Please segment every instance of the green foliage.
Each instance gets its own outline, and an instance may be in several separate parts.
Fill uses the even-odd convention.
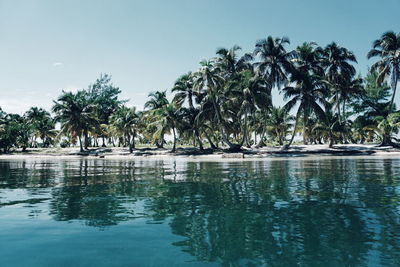
[[[361,143],[379,141],[385,145],[397,145],[392,142],[400,126],[400,117],[394,102],[400,67],[400,35],[393,32],[387,32],[374,42],[368,57],[377,57],[378,61],[372,65],[371,70],[364,79],[356,74],[355,64],[357,60],[351,51],[333,42],[323,48],[314,42],[304,42],[293,50],[289,49],[290,42],[287,37],[277,38],[270,36],[258,41],[251,53],[243,53],[237,44],[230,48],[218,48],[214,57],[200,61],[199,69],[180,76],[171,88],[172,98],[167,97],[167,90],[151,92],[142,112],[125,106],[126,101],[119,98],[121,90],[112,83],[110,74],[102,74],[88,89],[75,92],[62,92],[52,107],[53,116],[42,108],[33,107],[22,116],[6,113],[0,110],[0,148],[7,152],[13,148],[46,147],[57,144],[60,139],[64,147],[79,141],[81,151],[90,146],[98,146],[99,137],[106,144],[129,146],[131,153],[135,146],[135,140],[154,144],[158,147],[163,147],[169,134],[174,137],[173,150],[175,150],[178,138],[180,144],[192,144],[203,150],[203,142],[215,149],[221,145],[236,150],[243,146],[264,145],[266,140],[272,140],[283,146],[291,130],[290,145],[301,128],[304,143],[324,143],[328,144],[355,142]],[[276,88],[286,101],[283,108],[273,107],[272,92]],[[60,131],[55,130],[60,125]]]

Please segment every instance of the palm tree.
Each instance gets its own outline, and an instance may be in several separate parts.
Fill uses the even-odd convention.
[[[393,92],[392,97],[390,103],[390,109],[392,112],[399,77],[400,69],[400,33],[396,34],[394,31],[389,31],[383,34],[382,34],[381,38],[374,41],[372,47],[373,47],[368,53],[367,57],[369,59],[373,57],[378,57],[380,58],[376,63],[372,65],[371,70],[376,70],[380,73],[377,78],[379,84],[389,77],[391,78],[390,84]]]
[[[253,60],[253,56],[249,53],[244,54],[242,57],[238,57],[238,53],[241,49],[241,47],[236,45],[229,49],[222,48],[217,49],[216,65],[222,70],[225,77],[229,77],[235,79],[237,74],[241,71],[245,70],[252,69],[252,65],[251,65],[250,61]]]
[[[218,124],[219,129],[221,134],[224,141],[229,147],[230,150],[236,150],[240,148],[240,145],[234,144],[229,140],[229,136],[226,130],[226,123],[221,113],[221,100],[224,83],[224,79],[221,75],[221,70],[216,66],[214,66],[214,61],[208,61],[204,60],[200,62],[201,66],[200,70],[196,74],[195,86],[198,91],[205,91],[206,93],[203,99],[204,103],[209,101],[212,105]]]
[[[148,114],[147,114],[146,118],[150,120],[150,121],[154,119],[152,116],[155,110],[157,110],[169,104],[169,102],[166,96],[166,89],[165,91],[161,91],[151,92],[149,95],[150,99],[145,103],[144,108],[149,110]],[[156,146],[159,148],[163,148],[164,142],[164,133],[162,133],[159,137],[159,139],[155,139]],[[147,128],[149,129],[152,127],[150,126]]]
[[[256,107],[256,103],[259,106],[264,106],[268,105],[269,101],[270,90],[267,88],[265,79],[259,76],[256,77],[251,62],[253,58],[252,54],[247,53],[240,57],[239,58],[238,51],[242,49],[236,45],[229,49],[221,48],[217,49],[216,65],[225,81],[225,83],[223,95],[226,97],[227,101],[223,101],[222,108],[229,117],[231,117],[231,122],[229,126],[233,126],[233,124],[237,124],[237,127],[231,127],[230,131],[236,136],[238,136],[237,130],[242,129],[243,134],[240,143],[239,141],[241,147],[245,141],[249,147],[250,145],[249,140],[248,117]],[[242,117],[244,117],[243,123],[242,121]]]
[[[339,115],[332,112],[332,108],[330,104],[326,104],[325,106],[325,110],[323,116],[321,116],[312,130],[319,136],[325,137],[324,138],[324,139],[329,141],[329,147],[332,148],[335,143],[336,139],[338,139],[343,130],[343,126],[340,122],[339,117]]]
[[[240,98],[241,103],[240,112],[242,114],[244,114],[243,133],[243,138],[241,144],[246,141],[248,148],[250,145],[248,138],[250,134],[249,133],[248,116],[253,115],[254,117],[255,110],[259,109],[265,112],[269,110],[272,105],[271,85],[262,77],[258,75],[252,76],[254,74],[250,72],[243,72],[244,79],[243,80],[244,83]]]
[[[260,61],[255,63],[257,70],[268,80],[279,89],[284,85],[286,85],[289,78],[288,75],[294,70],[293,65],[291,61],[294,58],[295,54],[293,51],[288,52],[285,47],[290,43],[289,38],[285,37],[279,38],[273,38],[272,36],[268,36],[268,37],[257,42],[254,52],[254,55],[259,57]]]
[[[352,52],[345,48],[338,45],[334,42],[326,46],[322,53],[323,57],[322,61],[325,68],[325,76],[331,87],[334,99],[335,99],[339,119],[341,118],[341,114],[340,105],[341,101],[340,94],[340,84],[344,81],[351,80],[351,77],[354,77],[356,71],[353,65],[351,64],[352,62],[357,63],[356,57]]]
[[[83,152],[83,144],[81,139],[83,134],[84,134],[87,140],[87,133],[92,129],[98,125],[98,122],[95,115],[95,106],[89,104],[87,100],[85,91],[78,91],[77,93],[67,92],[63,91],[62,95],[55,101],[52,110],[56,115],[55,120],[61,123],[61,133],[68,134],[78,137],[80,145],[80,151]]]
[[[294,116],[290,115],[290,114],[287,109],[279,107],[272,107],[269,118],[267,120],[267,127],[270,134],[271,135],[275,137],[279,144],[279,145],[283,145],[286,137],[290,128],[293,126],[292,121],[294,120]]]
[[[295,65],[297,70],[304,72],[308,72],[315,75],[324,76],[324,69],[322,65],[323,60],[323,49],[314,42],[304,42],[302,45],[298,46],[294,52],[295,55],[292,61]]]
[[[166,97],[166,89],[165,91],[161,91],[151,92],[148,96],[151,98],[145,103],[144,108],[147,109],[152,110],[160,108],[170,103]]]
[[[285,100],[290,99],[284,106],[285,109],[290,110],[294,108],[298,104],[298,109],[296,115],[296,120],[295,125],[293,131],[292,137],[288,145],[289,147],[292,143],[297,130],[299,118],[303,115],[303,122],[304,128],[303,139],[306,145],[307,141],[307,121],[312,111],[318,116],[322,116],[324,112],[320,105],[326,102],[325,98],[327,93],[324,85],[321,81],[318,76],[307,73],[301,72],[293,73],[291,82],[296,84],[293,86],[288,86],[283,89],[284,95]]]
[[[200,150],[203,150],[203,146],[199,130],[195,122],[195,118],[199,111],[195,109],[193,102],[193,97],[198,95],[197,91],[194,88],[194,75],[190,72],[183,75],[175,82],[174,86],[171,91],[176,94],[175,95],[172,102],[176,103],[180,108],[183,103],[187,100],[189,107],[189,109],[184,111],[185,114],[189,121],[187,125],[189,127],[188,131],[193,131],[196,139],[199,146]]]
[[[170,103],[170,104],[165,105],[158,109],[154,110],[154,114],[155,120],[152,124],[156,125],[157,129],[153,136],[155,136],[153,138],[157,140],[161,138],[164,134],[164,133],[172,131],[173,137],[173,147],[171,152],[175,152],[176,150],[176,132],[178,121],[180,121],[180,118],[178,116],[178,110],[175,104],[174,103]]]
[[[135,146],[135,138],[137,134],[137,127],[139,118],[139,114],[136,111],[136,107],[129,108],[125,106],[121,106],[110,118],[111,123],[116,132],[118,133],[124,138],[129,148],[129,152],[132,153]]]
[[[375,70],[371,70],[367,75],[365,79],[366,83],[364,89],[364,93],[359,96],[361,97],[351,100],[352,108],[355,114],[359,114],[355,120],[363,122],[363,127],[367,127],[369,129],[374,128],[378,130],[378,124],[384,119],[388,117],[395,107],[394,103],[392,107],[390,99],[390,86],[385,82],[379,83],[379,73]],[[391,139],[392,132],[384,132],[381,130],[390,130],[391,127],[380,127],[381,138],[381,146],[389,146],[394,145]]]
[[[25,114],[24,116],[33,127],[34,132],[33,136],[32,145],[36,145],[36,138],[39,137],[42,141],[43,148],[49,146],[51,139],[53,139],[57,136],[57,132],[55,129],[55,123],[49,112],[41,108],[35,107],[31,107]]]

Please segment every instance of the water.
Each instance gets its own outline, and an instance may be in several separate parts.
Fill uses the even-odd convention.
[[[366,158],[294,159],[223,162],[154,161],[72,160],[0,160],[0,266],[220,266],[400,266],[400,159],[371,157]]]

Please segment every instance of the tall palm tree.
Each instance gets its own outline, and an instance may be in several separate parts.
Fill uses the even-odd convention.
[[[213,61],[208,61],[204,60],[200,62],[201,66],[200,70],[197,72],[196,76],[195,85],[198,91],[205,91],[206,95],[203,100],[205,102],[209,101],[212,105],[216,118],[218,122],[218,126],[224,142],[228,145],[231,150],[235,150],[240,148],[240,145],[234,144],[229,140],[229,136],[226,129],[226,123],[222,115],[221,111],[220,100],[223,92],[224,80],[221,74],[221,69],[215,66]]]
[[[325,68],[325,76],[331,87],[335,103],[336,101],[337,112],[340,120],[341,116],[341,111],[340,84],[344,81],[349,80],[355,75],[356,71],[354,67],[351,63],[357,63],[356,57],[352,52],[345,48],[338,45],[334,42],[326,46],[322,53],[323,57],[322,61]]]
[[[239,57],[238,53],[241,49],[241,47],[236,45],[229,49],[223,48],[217,49],[216,65],[222,70],[225,77],[229,77],[235,79],[238,73],[243,70],[247,70],[252,68],[250,61],[253,61],[253,56],[249,53],[245,53],[243,56]]]
[[[265,78],[260,76],[256,74],[255,76],[245,77],[244,81],[244,85],[241,94],[240,99],[241,103],[240,112],[244,114],[243,133],[243,138],[241,144],[242,145],[245,141],[250,148],[250,144],[248,138],[250,134],[249,129],[248,120],[249,122],[248,116],[253,115],[257,109],[261,110],[264,112],[268,111],[272,106],[272,98],[271,91],[272,87]],[[253,75],[253,73],[247,72],[244,76],[247,74]]]
[[[268,36],[268,37],[257,42],[254,52],[254,55],[258,57],[261,61],[256,62],[255,65],[258,71],[262,74],[274,85],[279,89],[281,89],[281,87],[286,85],[289,78],[288,76],[293,70],[293,65],[291,61],[294,58],[295,54],[293,51],[286,51],[286,46],[290,44],[290,40],[286,37],[278,38],[273,38],[272,36]]]
[[[318,43],[312,42],[304,42],[302,45],[298,46],[294,52],[294,57],[292,60],[297,70],[304,72],[308,72],[314,75],[324,76],[324,69],[322,65],[323,61],[323,49],[316,44]]]
[[[400,33],[396,33],[392,31],[389,31],[383,34],[382,34],[381,38],[374,41],[372,46],[373,48],[369,51],[367,56],[369,59],[373,57],[378,57],[380,58],[377,62],[372,65],[371,69],[379,72],[378,78],[378,82],[380,83],[390,77],[390,85],[393,91],[392,96],[390,103],[390,110],[393,110],[393,106],[400,72]]]
[[[268,95],[271,91],[264,90],[266,82],[261,76],[255,77],[253,66],[251,63],[253,57],[250,53],[246,53],[242,56],[239,56],[238,52],[242,49],[236,45],[229,49],[221,48],[217,49],[217,56],[215,60],[217,66],[221,72],[221,76],[225,79],[224,94],[228,101],[224,101],[222,108],[231,119],[230,130],[236,137],[238,134],[238,130],[242,129],[242,140],[239,142],[241,147],[245,141],[249,147],[250,145],[249,140],[248,117],[252,111],[256,108],[256,101],[259,106],[264,106],[268,104],[269,99]],[[259,94],[264,94],[264,97],[263,97]]]
[[[61,133],[70,134],[74,136],[78,137],[80,145],[80,151],[83,152],[82,135],[88,132],[92,129],[98,125],[95,112],[95,107],[87,102],[86,95],[86,91],[78,91],[77,93],[67,92],[63,91],[62,95],[55,101],[52,110],[56,115],[55,120],[61,123]]]
[[[296,114],[296,118],[295,125],[293,131],[292,137],[288,145],[289,146],[291,145],[294,139],[297,129],[299,120],[302,115],[304,128],[303,138],[305,143],[307,143],[307,121],[312,111],[318,116],[322,116],[324,112],[320,104],[324,104],[326,101],[326,96],[327,92],[325,87],[317,75],[311,75],[306,72],[295,72],[292,77],[291,82],[295,84],[294,86],[288,86],[283,89],[284,95],[285,100],[290,99],[284,106],[285,109],[290,110],[294,108],[298,103],[298,108]]]

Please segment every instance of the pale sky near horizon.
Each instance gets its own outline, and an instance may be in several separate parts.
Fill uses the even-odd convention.
[[[287,35],[291,41],[291,49],[305,41],[315,41],[322,46],[334,41],[354,52],[359,62],[356,66],[358,72],[364,74],[373,61],[367,61],[366,56],[372,42],[387,30],[400,31],[400,22],[399,18],[400,0],[383,0],[379,1],[361,0],[337,0],[333,1],[315,0],[290,1],[232,0],[167,0],[128,1],[74,0],[65,1],[49,0],[0,0],[0,106],[5,112],[22,113],[33,105],[49,109],[62,90],[74,90],[86,88],[103,73],[112,74],[114,84],[122,89],[122,98],[130,99],[129,105],[134,105],[141,109],[150,91],[169,89],[180,74],[197,70],[200,59],[213,57],[217,47],[230,47],[236,44],[242,47],[244,52],[252,51],[256,41],[270,35],[278,37]],[[275,97],[277,105],[282,105],[282,99]]]

